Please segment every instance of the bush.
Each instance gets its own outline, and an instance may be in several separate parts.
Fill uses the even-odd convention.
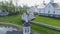
[[[14,15],[18,15],[20,13],[18,12],[9,12],[9,16]]]

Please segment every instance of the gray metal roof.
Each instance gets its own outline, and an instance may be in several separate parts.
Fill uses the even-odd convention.
[[[54,3],[52,4],[55,9],[60,9],[60,3]]]
[[[45,8],[48,3],[45,4],[45,6],[42,2],[41,4],[39,4],[37,8]]]
[[[52,6],[56,9],[60,9],[60,3],[52,3]],[[42,4],[39,4],[37,8],[39,9],[40,8],[44,8],[50,3],[46,3],[46,5],[45,6],[42,2]]]

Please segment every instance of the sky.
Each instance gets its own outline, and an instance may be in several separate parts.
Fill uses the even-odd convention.
[[[45,3],[49,3],[50,2],[50,0],[17,0],[18,3],[18,5],[21,5],[22,6],[22,5],[34,6],[34,5],[39,5],[40,3],[43,3],[43,1],[45,1]],[[54,0],[54,2],[59,2],[60,3],[60,0]],[[14,1],[16,0],[13,0],[14,4],[16,3]],[[9,1],[9,0],[6,0],[6,1]],[[1,2],[2,0],[0,0]],[[4,0],[3,1],[4,1]]]

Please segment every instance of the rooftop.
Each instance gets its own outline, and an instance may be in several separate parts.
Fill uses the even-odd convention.
[[[52,4],[55,9],[60,9],[60,3],[54,3]]]
[[[60,9],[60,3],[53,3],[52,6],[56,9]],[[40,8],[45,8],[48,4],[47,2],[45,6],[42,2],[42,4],[39,4],[37,8],[39,9]]]

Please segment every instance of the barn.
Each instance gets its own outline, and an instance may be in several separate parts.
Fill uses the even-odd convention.
[[[40,10],[36,12],[38,12],[38,15],[48,16],[55,17],[60,17],[60,4],[58,3],[54,3],[54,0],[49,0],[51,1],[47,4],[44,3],[42,4],[36,9]]]
[[[50,2],[48,3],[44,3],[40,4],[36,7],[31,7],[30,10],[37,13],[39,15],[47,16],[54,17],[60,17],[60,4],[59,3],[55,3],[54,0],[50,0]]]

